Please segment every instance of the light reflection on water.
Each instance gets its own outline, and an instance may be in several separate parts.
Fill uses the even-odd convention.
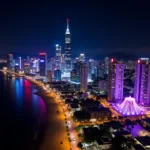
[[[36,86],[32,84],[27,80],[22,78],[15,78],[9,79],[6,77],[2,76],[2,74],[0,74],[0,93],[1,97],[0,97],[2,104],[2,117],[3,121],[2,125],[3,131],[1,134],[3,137],[3,139],[6,139],[8,143],[9,142],[9,146],[13,149],[18,150],[23,149],[21,150],[28,149],[28,150],[32,149],[33,138],[35,134],[39,128],[39,121],[40,123],[40,127],[45,124],[46,120],[46,107],[44,102],[42,98],[34,94],[32,93],[34,93],[38,90]],[[7,146],[8,144],[4,145]],[[9,141],[8,140],[12,139]]]

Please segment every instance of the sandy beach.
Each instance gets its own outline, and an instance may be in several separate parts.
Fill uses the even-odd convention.
[[[46,93],[45,91],[40,88],[39,87],[39,91],[36,93],[37,95],[42,97],[45,102],[47,110],[48,118],[48,120],[44,133],[41,134],[37,136],[40,142],[39,145],[39,150],[70,150],[70,143],[69,143],[67,134],[66,130],[65,121],[65,117],[62,110],[61,106],[58,103],[51,95]],[[62,144],[61,145],[61,140],[64,143]],[[57,110],[59,110],[59,113],[57,113]]]

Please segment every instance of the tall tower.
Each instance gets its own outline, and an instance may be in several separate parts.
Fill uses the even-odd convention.
[[[88,82],[87,84],[88,76],[88,70],[85,64],[83,64],[81,68],[81,80],[80,87],[80,91],[85,92],[87,92]]]
[[[39,64],[40,72],[40,76],[46,76],[47,72],[47,54],[45,53],[39,53],[40,63]]]
[[[69,19],[67,19],[67,27],[65,35],[65,70],[66,72],[70,72],[71,70],[71,56],[70,51],[71,47],[70,49],[71,40],[69,26]]]
[[[124,64],[120,62],[118,62],[113,59],[111,59],[109,70],[108,88],[108,100],[112,100],[116,102],[122,102],[123,100],[123,96],[124,80]]]
[[[61,69],[61,45],[60,47],[57,43],[56,48],[56,67],[57,69]]]
[[[148,61],[142,60],[141,59],[139,60],[138,61],[136,65],[135,77],[134,92],[134,98],[135,98],[137,103],[139,103],[143,105],[147,105],[150,104],[150,65]]]

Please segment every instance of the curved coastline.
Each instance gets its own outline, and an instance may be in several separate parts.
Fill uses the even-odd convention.
[[[71,145],[70,144],[68,140],[68,136],[66,131],[65,120],[65,116],[63,112],[62,108],[54,97],[51,96],[51,93],[46,93],[41,86],[40,86],[31,80],[29,80],[30,82],[38,87],[38,91],[32,94],[35,94],[41,97],[44,101],[46,107],[47,115],[47,122],[44,128],[45,129],[39,129],[39,132],[36,139],[36,148],[39,150],[70,150]],[[60,113],[58,115],[57,111],[58,109]],[[63,141],[63,144],[60,144],[61,141]]]

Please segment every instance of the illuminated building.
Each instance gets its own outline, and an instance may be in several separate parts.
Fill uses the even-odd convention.
[[[47,82],[52,82],[52,74],[51,70],[47,70]]]
[[[20,57],[18,57],[18,61],[20,70],[22,69],[22,58]]]
[[[65,70],[66,72],[70,72],[71,70],[71,56],[70,52],[71,46],[70,48],[71,40],[70,36],[69,23],[69,19],[67,19],[67,27],[65,35]]]
[[[120,113],[125,116],[139,115],[144,114],[144,110],[141,106],[137,106],[139,105],[137,104],[135,99],[131,97],[126,97],[122,103],[120,104],[114,105],[113,107]]]
[[[134,96],[136,100],[136,102],[141,104],[144,105],[150,104],[150,65],[147,60],[143,60],[139,59],[136,65],[135,77],[134,92]]]
[[[12,54],[8,54],[7,57],[7,66],[8,70],[10,70],[14,67],[13,62],[13,55]]]
[[[56,67],[57,69],[61,69],[61,45],[60,47],[57,43],[56,48]]]
[[[18,63],[16,63],[15,66],[15,72],[18,73],[19,73],[20,68]]]
[[[26,62],[25,64],[24,62],[24,72],[25,74],[29,74],[30,72],[30,63]]]
[[[87,64],[88,70],[88,78],[91,79],[92,79],[92,74],[94,74],[95,70],[94,72],[95,68],[95,63],[93,59],[90,59]]]
[[[108,81],[106,80],[101,80],[98,82],[98,86],[100,90],[108,91]]]
[[[108,85],[108,100],[112,100],[116,102],[122,102],[123,100],[123,96],[124,80],[124,64],[122,62],[118,62],[113,59],[112,58],[110,64],[109,68],[109,72]]]
[[[54,80],[57,81],[61,81],[61,70],[56,69],[55,71],[54,69]]]
[[[79,57],[79,61],[83,62],[84,64],[85,60],[85,56],[82,52]]]
[[[109,70],[109,58],[107,56],[105,59],[105,74],[108,74]]]
[[[40,58],[39,66],[40,72],[40,76],[46,76],[47,70],[47,57],[46,53],[39,53],[39,60]]]
[[[87,91],[88,81],[88,70],[85,64],[83,64],[81,68],[81,78],[80,87],[80,91],[85,92]]]
[[[75,82],[80,83],[81,75],[81,69],[82,63],[81,62],[77,62],[75,63],[74,64],[74,68],[71,72],[71,81]]]

